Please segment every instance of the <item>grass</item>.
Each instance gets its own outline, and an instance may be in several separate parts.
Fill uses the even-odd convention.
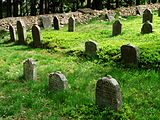
[[[88,119],[99,120],[105,117],[108,119],[116,119],[118,117],[122,119],[153,120],[158,120],[160,115],[160,91],[159,86],[160,74],[157,68],[159,67],[159,54],[160,50],[159,47],[160,42],[158,37],[160,32],[158,20],[160,19],[155,15],[154,23],[155,27],[155,32],[151,34],[143,35],[140,34],[140,29],[142,25],[141,21],[141,17],[130,17],[126,20],[122,20],[123,24],[123,34],[115,37],[111,37],[111,27],[112,23],[107,23],[100,20],[94,20],[86,25],[78,25],[75,33],[67,32],[67,26],[64,26],[61,31],[46,30],[42,30],[43,43],[48,45],[51,49],[32,48],[28,46],[15,45],[14,43],[7,43],[8,33],[2,33],[2,36],[0,44],[0,89],[1,87],[0,96],[0,118],[8,120],[11,119],[28,119],[26,120],[39,119],[64,120],[71,119]],[[117,113],[100,108],[95,105],[95,86],[98,79],[107,75],[110,75],[118,81],[122,89],[123,105],[123,109]],[[130,43],[135,45],[141,49],[142,55],[141,63],[144,63],[144,66],[153,63],[152,69],[146,69],[142,68],[136,69],[130,68],[126,68],[113,62],[112,57],[120,54],[120,46],[127,43]],[[60,71],[65,75],[70,85],[66,91],[55,93],[48,91],[48,73]],[[23,78],[23,62],[30,57],[37,61],[38,79],[37,81],[25,81]],[[76,55],[83,52],[84,48],[84,42],[90,39],[95,40],[100,45],[99,59],[88,59],[83,56]],[[29,34],[28,40],[29,44],[32,41],[30,32],[27,33]],[[101,64],[108,60],[107,64]],[[103,62],[99,63],[100,59]],[[72,54],[66,54],[70,52]]]

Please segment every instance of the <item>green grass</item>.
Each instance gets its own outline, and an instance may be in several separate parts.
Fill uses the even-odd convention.
[[[159,37],[160,27],[158,22],[159,18],[155,16],[154,22],[155,26],[155,32],[151,34],[143,35],[140,34],[140,29],[142,25],[141,21],[141,17],[130,17],[123,21],[123,34],[115,37],[111,36],[111,25],[113,24],[98,20],[94,20],[86,25],[78,25],[75,33],[67,32],[67,25],[60,31],[46,30],[42,30],[43,38],[43,43],[48,45],[51,49],[32,48],[28,46],[15,45],[14,43],[4,43],[8,38],[8,33],[2,33],[4,36],[0,39],[4,38],[0,43],[0,89],[1,87],[0,96],[0,118],[7,119],[25,119],[29,120],[42,119],[60,120],[71,119],[87,119],[100,120],[104,116],[108,119],[115,119],[118,115],[120,119],[153,120],[158,120],[160,115],[160,88],[159,90],[160,82],[160,75],[159,71],[153,68],[158,68],[159,60],[160,45]],[[118,113],[97,107],[95,104],[95,88],[97,80],[107,75],[110,75],[118,81],[122,89],[123,105],[123,109]],[[142,54],[141,61],[145,66],[149,64],[153,63],[152,69],[148,69],[140,68],[136,69],[130,68],[125,68],[116,64],[113,62],[120,58],[113,59],[112,56],[120,55],[120,46],[127,43],[130,43],[135,45],[141,49]],[[48,90],[48,73],[60,71],[67,77],[69,84],[68,89],[63,92],[53,93]],[[31,57],[37,61],[38,79],[37,81],[25,81],[23,78],[23,61]],[[82,56],[76,55],[84,51],[84,42],[90,39],[97,41],[100,47],[99,59],[88,59]],[[30,31],[29,33],[28,42],[32,42]],[[104,64],[104,61],[109,61],[105,65],[101,63],[101,59]],[[66,54],[70,52],[73,54]]]

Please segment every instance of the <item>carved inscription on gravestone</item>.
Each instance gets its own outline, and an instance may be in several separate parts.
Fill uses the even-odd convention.
[[[124,45],[121,47],[121,53],[122,61],[126,64],[130,64],[135,66],[138,67],[138,62],[140,57],[139,54],[140,56],[140,51],[136,46],[128,44]]]
[[[24,78],[27,80],[36,80],[37,79],[37,75],[36,62],[31,58],[27,59],[23,64],[23,66]]]
[[[66,90],[64,89],[68,88],[68,81],[65,76],[61,73],[59,72],[55,72],[57,73],[51,73],[49,76],[49,89],[52,91],[57,91]]]
[[[96,85],[96,104],[101,107],[107,107],[111,109],[116,111],[122,108],[122,100],[121,89],[118,83],[115,79],[110,76],[106,76],[108,77],[104,77],[100,79],[99,79]]]
[[[33,25],[32,30],[33,43],[34,47],[40,47],[41,45],[41,41],[42,39],[40,27],[37,25]]]

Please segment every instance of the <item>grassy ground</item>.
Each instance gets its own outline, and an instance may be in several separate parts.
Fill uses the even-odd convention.
[[[76,33],[67,32],[67,28],[66,26],[60,31],[44,30],[42,31],[43,37],[43,42],[53,49],[39,49],[41,48],[34,49],[28,46],[15,45],[14,43],[4,43],[4,40],[8,39],[8,36],[5,32],[0,35],[5,37],[0,43],[0,89],[1,87],[0,96],[0,118],[7,119],[25,119],[29,120],[34,119],[49,119],[53,120],[68,119],[88,119],[99,120],[103,118],[104,116],[109,119],[114,119],[118,116],[123,119],[158,120],[160,115],[160,91],[159,86],[160,74],[158,70],[153,68],[159,67],[159,56],[160,49],[159,30],[160,24],[158,21],[160,18],[156,17],[154,21],[155,25],[155,32],[151,34],[143,35],[140,34],[140,29],[142,25],[141,21],[141,17],[131,17],[126,20],[123,20],[123,34],[115,37],[111,37],[111,23],[107,23],[103,21],[93,21],[86,25],[78,25]],[[107,75],[111,75],[118,81],[122,89],[123,103],[123,109],[118,113],[114,113],[110,111],[99,108],[95,105],[95,86],[98,79]],[[112,56],[120,53],[119,47],[124,44],[128,43],[128,42],[141,48],[142,56],[142,63],[148,63],[147,60],[154,64],[151,69],[138,68],[140,69],[125,68],[112,62]],[[53,93],[48,90],[48,74],[52,72],[56,72],[60,71],[67,77],[69,84],[69,88],[63,92]],[[37,61],[38,73],[38,81],[25,81],[23,78],[23,61],[31,57]],[[84,49],[84,42],[90,39],[94,40],[99,43],[101,50],[99,54],[100,59],[88,59],[81,56],[77,56],[78,53],[82,53]],[[108,61],[109,64],[99,64],[99,60]],[[28,41],[31,42],[30,36],[29,34]],[[73,54],[66,54],[70,52]],[[146,60],[145,55],[148,57]]]

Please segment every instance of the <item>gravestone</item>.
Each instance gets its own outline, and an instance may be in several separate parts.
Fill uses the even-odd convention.
[[[122,30],[122,24],[120,20],[116,20],[113,24],[112,33],[113,36],[115,36],[119,34],[121,34]]]
[[[43,28],[50,28],[52,25],[51,21],[49,16],[43,16],[41,17]]]
[[[122,62],[123,62],[127,65],[131,65],[137,67],[138,67],[138,61],[140,57],[140,51],[136,46],[129,44],[125,44],[127,45],[123,45],[121,48],[121,54]]]
[[[23,64],[24,70],[23,68],[24,72],[24,78],[27,80],[36,80],[37,79],[37,75],[36,62],[31,58],[27,59]]]
[[[150,21],[152,24],[153,20],[153,14],[151,10],[150,9],[146,9],[143,14],[143,23],[144,23],[148,21]]]
[[[55,31],[56,30],[60,30],[60,24],[59,20],[57,16],[54,16],[54,21],[53,22]]]
[[[16,32],[14,27],[10,24],[9,27],[10,37],[12,42],[15,42],[16,40]]]
[[[140,6],[136,6],[136,14],[141,15],[143,14],[142,10]]]
[[[148,21],[144,23],[141,29],[141,33],[144,34],[152,33],[153,31],[153,24]]]
[[[20,20],[21,21],[17,21],[17,25],[18,39],[18,43],[21,44],[25,44],[26,42],[27,35],[26,30],[26,28],[24,22]]]
[[[101,107],[107,107],[111,109],[111,110],[115,110],[116,111],[122,108],[122,100],[121,89],[118,83],[115,79],[110,76],[106,76],[108,77],[104,77],[98,80],[96,86],[96,104]]]
[[[40,27],[37,25],[33,25],[32,27],[32,31],[33,43],[34,47],[41,47],[41,41],[42,39]]]
[[[68,31],[73,32],[75,31],[75,18],[73,16],[69,18],[68,23]]]
[[[116,19],[111,15],[110,15],[107,13],[106,12],[105,18],[110,22],[114,20]]]
[[[68,81],[65,76],[61,73],[59,72],[55,72],[57,73],[51,73],[49,76],[49,89],[52,91],[61,91],[66,89],[67,87],[68,89]]]
[[[97,56],[98,46],[98,44],[94,41],[90,40],[86,42],[85,43],[85,54],[87,54],[89,56],[96,57]]]
[[[158,10],[158,15],[160,18],[160,7]]]

